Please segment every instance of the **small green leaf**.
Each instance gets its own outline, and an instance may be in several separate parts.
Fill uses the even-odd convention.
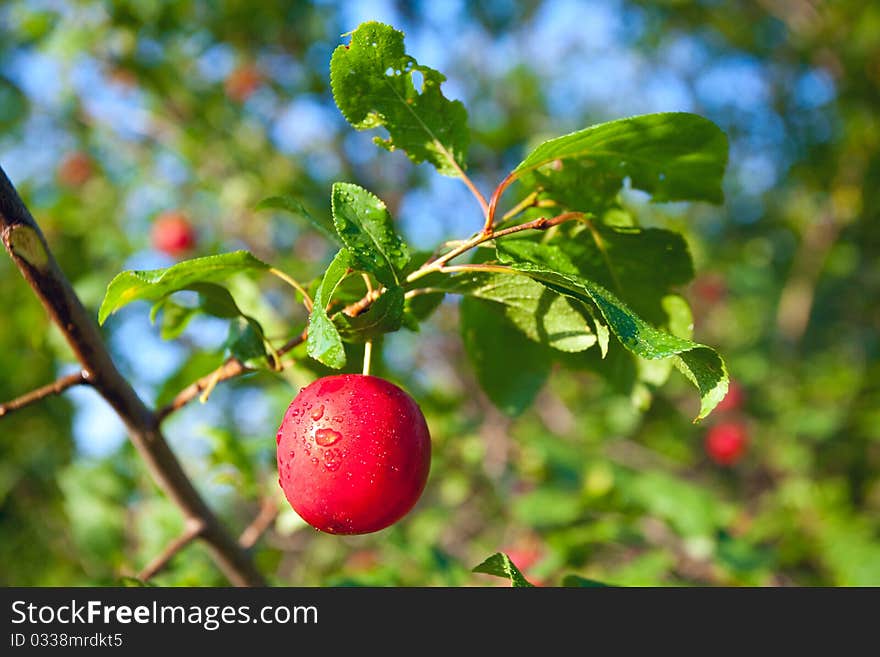
[[[198,307],[181,305],[167,298],[165,298],[155,304],[151,310],[151,321],[161,310],[160,337],[164,340],[172,340],[177,338],[186,328],[190,321],[199,311]]]
[[[262,200],[255,207],[256,210],[268,209],[274,209],[283,210],[297,216],[305,218],[311,226],[335,243],[340,244],[331,220],[323,216],[317,217],[311,214],[303,205],[300,201],[295,198],[288,196],[273,196]]]
[[[614,295],[603,287],[582,276],[568,257],[558,248],[525,240],[498,241],[496,248],[500,260],[517,270],[526,273],[557,292],[571,296],[585,302],[595,304],[620,342],[633,353],[647,359],[673,358],[676,365],[701,393],[701,409],[695,421],[703,419],[727,393],[728,377],[724,363],[718,354],[709,347],[664,332],[647,323]]]
[[[248,317],[240,316],[230,320],[229,331],[224,346],[230,355],[236,358],[243,363],[247,363],[268,357],[266,349],[266,341],[261,327],[258,322]]]
[[[562,583],[562,586],[566,587],[583,588],[598,588],[610,587],[611,585],[601,582],[572,574],[564,576]]]
[[[344,366],[346,362],[345,350],[340,336],[336,327],[327,315],[326,308],[337,286],[348,273],[351,262],[351,253],[346,249],[342,249],[336,255],[328,267],[320,284],[315,293],[313,309],[309,319],[307,342],[307,353],[314,359],[331,368],[338,369]]]
[[[121,576],[118,581],[119,585],[123,587],[130,588],[155,587],[155,584],[130,576]]]
[[[544,142],[529,154],[512,172],[513,178],[520,178],[528,188],[542,188],[544,194],[565,206],[580,210],[596,210],[606,205],[621,189],[624,178],[629,178],[633,187],[648,192],[656,202],[698,200],[720,203],[723,199],[722,180],[728,157],[728,144],[726,136],[714,123],[697,115],[677,112],[644,115],[603,123]]]
[[[477,566],[472,569],[472,572],[492,575],[510,580],[512,587],[517,588],[521,588],[534,587],[534,585],[526,579],[507,554],[499,552],[494,554]]]
[[[246,251],[237,251],[230,253],[210,256],[183,261],[165,269],[142,271],[124,271],[117,275],[110,283],[99,311],[99,323],[103,324],[109,315],[135,300],[157,301],[179,290],[188,289],[194,284],[218,282],[242,272],[265,270],[270,267]]]
[[[470,296],[500,304],[506,317],[530,339],[561,351],[570,352],[582,351],[596,344],[597,338],[590,326],[592,321],[584,305],[573,299],[558,294],[525,275],[487,272],[468,272],[452,276],[438,275],[424,281],[427,289]]]
[[[409,261],[408,249],[394,230],[393,223],[384,203],[374,195],[357,185],[346,183],[334,183],[332,190],[332,203],[333,219],[337,233],[351,253],[355,262],[366,271],[375,275],[379,282],[390,287],[399,284],[401,272],[405,269]]]
[[[551,363],[545,348],[525,337],[500,310],[490,303],[471,297],[465,297],[460,304],[460,321],[464,345],[481,387],[492,402],[505,413],[512,416],[518,415],[530,405],[550,374]]]
[[[195,314],[201,313],[224,319],[230,319],[241,317],[252,320],[242,312],[227,289],[214,283],[195,283],[178,292],[189,291],[196,292],[198,296],[198,303],[193,306],[179,304],[166,297],[156,303],[151,310],[150,319],[154,322],[158,312],[162,311],[161,337],[166,340],[174,339],[180,335]]]
[[[341,313],[335,316],[335,323],[342,337],[348,342],[364,342],[375,339],[383,334],[399,330],[402,324],[404,304],[404,292],[402,287],[393,287],[388,289],[362,313],[353,318]]]
[[[330,67],[332,92],[336,103],[343,115],[356,129],[363,130],[384,126],[389,134],[388,139],[375,138],[377,144],[389,150],[401,148],[414,163],[429,161],[441,174],[454,177],[461,175],[468,145],[467,113],[462,103],[445,99],[440,88],[445,77],[436,70],[420,65],[404,51],[404,33],[377,22],[362,23],[352,34],[350,45],[337,47],[332,56]],[[419,89],[414,83],[414,74],[419,74],[423,81]]]

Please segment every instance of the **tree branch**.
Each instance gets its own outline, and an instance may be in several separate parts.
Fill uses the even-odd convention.
[[[132,442],[147,465],[156,483],[181,510],[188,522],[199,522],[203,529],[199,536],[208,546],[217,564],[234,585],[263,585],[265,581],[246,553],[228,533],[193,485],[160,431],[158,416],[147,407],[115,366],[93,317],[84,307],[52,255],[42,233],[3,170],[0,167],[0,232],[4,245],[26,280],[64,336],[85,371],[89,372],[91,384],[113,408],[125,424]]]
[[[43,399],[51,395],[59,395],[69,388],[78,385],[88,384],[89,374],[85,370],[60,378],[51,383],[36,389],[17,398],[0,405],[0,418],[12,412]]]
[[[181,535],[169,543],[161,553],[145,566],[143,570],[137,575],[138,580],[145,582],[151,579],[164,569],[174,556],[201,535],[205,527],[200,522],[190,522]]]

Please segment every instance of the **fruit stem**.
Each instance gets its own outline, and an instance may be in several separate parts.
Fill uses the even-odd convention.
[[[372,345],[372,341],[367,341],[364,346],[363,367],[363,376],[369,376],[371,367]]]

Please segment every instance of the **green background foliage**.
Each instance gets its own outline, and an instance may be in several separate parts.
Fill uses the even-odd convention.
[[[118,300],[102,327],[121,370],[149,403],[162,404],[231,353],[251,358],[260,371],[218,386],[205,404],[193,403],[166,421],[169,439],[199,489],[232,529],[249,524],[266,498],[283,511],[254,549],[254,560],[273,583],[298,585],[505,585],[486,571],[544,585],[880,585],[880,63],[875,42],[880,13],[870,2],[834,3],[777,14],[759,4],[548,1],[524,3],[8,2],[0,8],[0,157],[86,305],[97,317],[107,285],[120,271],[170,268],[175,261],[150,249],[150,225],[162,211],[182,210],[200,235],[194,258],[246,250],[259,260],[168,296],[149,277],[120,277],[158,307]],[[0,584],[116,584],[135,574],[183,529],[175,506],[158,493],[122,430],[95,393],[79,388],[0,419]],[[309,381],[340,366],[359,371],[364,336],[377,338],[373,370],[406,388],[423,407],[433,434],[433,466],[425,495],[404,521],[374,536],[324,536],[307,527],[281,500],[272,439],[289,400]],[[486,194],[532,152],[507,194],[502,214],[536,184],[542,200],[593,213],[594,224],[566,225],[498,249],[478,248],[476,263],[511,258],[541,282],[541,259],[578,265],[548,287],[525,276],[427,276],[419,283],[433,292],[402,301],[402,293],[357,318],[308,316],[294,290],[262,270],[262,261],[311,284],[310,294],[350,303],[363,296],[363,281],[345,274],[352,254],[377,284],[396,287],[444,239],[463,239],[483,225],[478,207],[455,176],[464,168]],[[0,401],[42,385],[76,366],[59,334],[8,258],[0,259]],[[670,373],[672,361],[635,358],[618,343],[627,313],[614,315],[619,303],[672,334],[671,351],[694,343],[711,345],[725,360],[745,402],[735,410],[720,408],[696,425],[700,405],[686,377]],[[653,112],[701,114],[721,127],[731,143],[723,205],[649,201],[721,198],[722,134],[695,118],[648,162],[618,157],[616,127],[545,141],[607,120]],[[406,54],[373,62],[365,44],[339,49],[362,20],[382,20],[406,32]],[[740,464],[724,469],[706,458],[705,432],[716,423],[735,420],[748,426],[749,452]],[[180,553],[155,583],[171,585],[223,584],[201,545]],[[277,373],[268,365],[266,342],[277,345],[310,326],[310,342],[293,350],[296,365]],[[541,167],[543,149],[608,146],[608,157]],[[717,360],[706,348],[684,352],[697,357],[683,363],[711,394]],[[388,84],[371,88],[366,73],[332,80],[348,65],[388,75]],[[85,154],[86,174],[64,172],[72,153]],[[662,119],[641,127],[661,140],[670,136]],[[340,98],[362,93],[361,102],[337,109]],[[600,312],[582,302],[608,297]],[[526,210],[525,219],[546,215],[544,208]]]

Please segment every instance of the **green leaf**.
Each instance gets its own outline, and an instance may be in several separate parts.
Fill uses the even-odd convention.
[[[425,288],[449,293],[465,295],[500,304],[506,317],[530,339],[561,351],[570,352],[582,351],[596,344],[597,337],[590,327],[592,320],[583,304],[556,293],[525,275],[487,272],[468,272],[452,276],[437,275],[425,281]]]
[[[118,580],[118,584],[123,587],[130,588],[155,587],[156,585],[146,581],[130,576],[121,576]]]
[[[345,350],[340,336],[336,327],[327,315],[326,308],[335,290],[344,277],[348,274],[352,256],[347,249],[342,249],[336,255],[328,267],[314,297],[314,307],[310,315],[307,340],[307,352],[312,358],[329,367],[336,369],[343,367],[346,362]]]
[[[513,178],[520,178],[528,188],[542,188],[545,196],[553,198],[565,206],[581,210],[597,210],[606,205],[621,189],[624,178],[628,177],[633,187],[648,192],[656,202],[698,200],[720,203],[723,199],[722,180],[728,157],[728,144],[726,136],[714,123],[697,115],[677,112],[644,115],[603,123],[544,142],[529,154],[512,172]]]
[[[246,251],[237,251],[230,253],[210,256],[183,261],[165,269],[142,271],[124,271],[117,275],[110,283],[99,311],[99,323],[103,324],[109,315],[135,300],[157,301],[179,290],[188,289],[194,284],[218,282],[238,273],[250,271],[267,270],[269,266]]]
[[[487,574],[509,579],[513,588],[517,588],[521,587],[525,588],[530,587],[534,587],[534,585],[526,579],[507,554],[499,552],[494,554],[477,566],[472,569],[472,572]]]
[[[647,359],[673,358],[676,365],[699,390],[701,397],[701,409],[695,421],[703,419],[726,394],[728,383],[726,368],[720,356],[711,348],[662,331],[647,323],[618,298],[600,285],[582,276],[575,265],[559,248],[524,240],[497,241],[496,248],[500,260],[517,270],[526,273],[552,289],[585,302],[595,304],[620,342],[633,353]]]
[[[335,231],[332,221],[324,216],[316,217],[309,212],[300,201],[293,197],[281,195],[266,198],[259,202],[255,208],[256,210],[269,209],[274,209],[283,210],[297,216],[305,218],[311,226],[316,229],[326,237],[335,243],[341,245]]]
[[[685,299],[678,295],[672,294],[660,298],[660,306],[668,319],[666,323],[669,330],[674,336],[691,339],[693,330],[693,318],[690,307]],[[664,360],[648,360],[637,357],[639,380],[655,386],[662,386],[668,378],[675,363],[672,359]]]
[[[366,271],[375,275],[380,283],[389,286],[399,285],[401,272],[405,269],[409,261],[408,249],[394,230],[393,223],[384,203],[374,195],[357,185],[346,183],[334,183],[332,190],[332,208],[334,225],[339,236],[352,255],[355,262]]]
[[[193,306],[186,306],[177,303],[168,298],[165,298],[156,303],[151,309],[150,316],[151,321],[153,323],[161,310],[160,336],[164,340],[172,340],[177,338],[185,329],[191,320],[198,312],[198,308]]]
[[[189,286],[186,290],[198,293],[198,303],[192,307],[179,304],[166,297],[155,304],[151,310],[151,320],[155,320],[157,313],[162,311],[161,337],[167,340],[177,338],[196,314],[201,313],[224,319],[231,319],[228,336],[224,344],[228,354],[237,358],[243,362],[254,361],[268,355],[266,349],[267,342],[260,324],[253,318],[243,313],[228,290],[220,285],[209,283],[197,283]]]
[[[431,293],[421,294],[405,299],[402,323],[405,327],[415,332],[419,331],[421,322],[426,321],[440,305],[446,296],[444,292]]]
[[[375,339],[385,333],[392,332],[399,330],[402,324],[404,304],[404,292],[402,287],[390,287],[362,313],[354,317],[350,317],[342,313],[336,315],[334,321],[340,334],[347,342],[364,342]]]
[[[566,587],[585,588],[610,587],[611,585],[595,580],[586,578],[573,574],[569,574],[564,577],[562,581],[562,586]]]
[[[469,138],[466,110],[461,102],[445,99],[440,88],[445,76],[433,69],[421,65],[405,53],[403,33],[389,26],[376,22],[368,22],[360,25],[351,35],[350,45],[337,47],[332,56],[330,66],[332,92],[336,103],[346,120],[359,130],[385,127],[389,134],[388,139],[374,138],[376,143],[389,151],[400,147],[414,163],[429,161],[441,174],[454,177],[462,174]],[[421,87],[417,89],[413,79],[414,72],[422,77]]]
[[[558,248],[572,263],[579,274],[611,290],[647,321],[658,326],[668,326],[669,318],[662,306],[661,299],[675,288],[687,284],[694,276],[692,261],[687,244],[680,234],[663,229],[624,227],[570,225],[566,231],[561,231],[552,239],[546,243]]]
[[[493,304],[466,296],[460,304],[460,319],[464,345],[481,387],[492,402],[505,413],[512,416],[518,415],[530,405],[550,374],[551,364],[544,347],[526,338]]]
[[[223,345],[231,356],[246,364],[264,358],[268,358],[266,347],[266,340],[261,327],[258,322],[249,317],[240,316],[231,320],[227,337]]]

